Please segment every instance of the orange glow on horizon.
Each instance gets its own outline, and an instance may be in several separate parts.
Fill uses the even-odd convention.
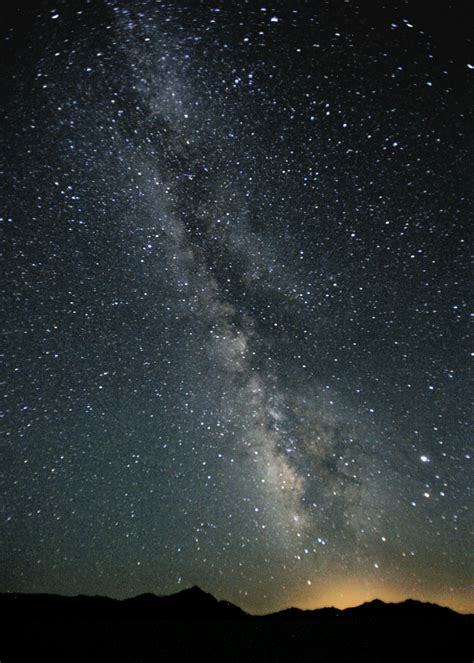
[[[332,583],[331,586],[308,587],[305,591],[300,594],[294,605],[300,609],[312,610],[327,607],[334,607],[340,609],[357,606],[375,599],[379,599],[386,603],[396,603],[411,599],[426,602],[435,603],[441,606],[445,606],[461,613],[474,613],[474,604],[472,594],[466,589],[465,593],[446,590],[428,590],[414,589],[409,591],[405,588],[391,586],[381,583],[377,585],[364,579],[351,578],[345,581]]]

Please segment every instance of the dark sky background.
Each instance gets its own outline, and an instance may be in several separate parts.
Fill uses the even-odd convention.
[[[0,495],[0,591],[104,594],[120,598],[144,592],[171,593],[195,584],[254,613],[288,607],[351,606],[375,597],[387,600],[420,599],[473,611],[473,560],[469,389],[469,248],[472,219],[473,107],[474,56],[467,2],[422,3],[413,1],[211,2],[140,0],[61,0],[2,3],[0,69],[2,242],[4,257],[4,405]]]

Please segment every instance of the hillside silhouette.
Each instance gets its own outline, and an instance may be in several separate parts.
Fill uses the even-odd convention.
[[[379,600],[343,610],[328,608],[313,610],[289,609],[263,616],[252,616],[231,603],[219,601],[196,586],[169,596],[143,594],[130,599],[120,600],[97,596],[80,596],[72,597],[44,594],[0,594],[3,633],[0,643],[0,660],[4,663],[35,660],[42,657],[49,661],[117,661],[135,663],[156,661],[193,660],[203,657],[207,661],[302,661],[313,662],[346,661],[473,661],[472,641],[474,615],[462,615],[438,605],[409,600],[396,604],[387,604]]]

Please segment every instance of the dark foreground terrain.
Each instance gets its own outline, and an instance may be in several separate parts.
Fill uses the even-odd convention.
[[[196,587],[168,597],[145,595],[122,601],[100,597],[10,594],[0,595],[1,626],[0,635],[0,663],[37,660],[83,662],[108,661],[136,663],[186,660],[257,662],[396,661],[423,661],[472,662],[474,658],[472,642],[474,616],[458,614],[446,608],[412,601],[396,604],[386,604],[376,601],[346,610],[326,609],[311,611],[292,609],[264,617],[250,616],[231,604],[217,600]]]

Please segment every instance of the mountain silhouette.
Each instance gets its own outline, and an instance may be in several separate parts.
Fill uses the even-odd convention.
[[[203,656],[206,661],[306,661],[317,662],[362,660],[367,661],[473,661],[473,651],[470,635],[474,625],[474,615],[462,615],[448,608],[412,600],[392,604],[376,600],[343,610],[328,608],[313,610],[288,609],[264,616],[252,616],[229,602],[221,601],[195,586],[169,596],[159,596],[149,593],[122,600],[98,596],[63,596],[43,594],[0,594],[3,634],[0,640],[0,662],[5,663],[32,660],[43,657],[50,661],[121,661],[125,663],[142,663],[161,660],[194,660]]]
[[[123,601],[123,607],[129,615],[139,615],[154,618],[177,619],[224,619],[237,618],[245,616],[245,612],[233,604],[223,601],[218,601],[210,594],[203,591],[197,585],[178,593],[167,596],[157,596],[153,594],[145,594]]]

